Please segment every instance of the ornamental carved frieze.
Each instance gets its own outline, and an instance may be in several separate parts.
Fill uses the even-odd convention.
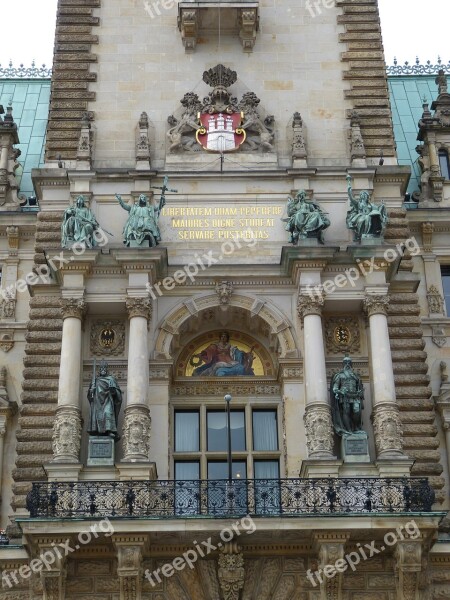
[[[324,455],[328,456],[332,455],[333,447],[334,432],[330,410],[329,406],[316,406],[307,407],[304,417],[308,455],[310,457],[320,455]]]
[[[439,291],[435,285],[431,285],[427,292],[427,298],[429,309],[429,314],[443,314],[444,310],[444,301]]]
[[[311,295],[303,294],[299,294],[297,304],[297,309],[299,317],[303,319],[305,316],[312,315],[317,315],[321,316],[324,304],[324,298],[322,294]]]
[[[150,321],[152,314],[152,306],[150,298],[140,297],[134,298],[126,298],[126,308],[128,313],[129,319],[136,317],[142,317]]]
[[[60,303],[63,319],[70,318],[76,318],[82,321],[87,311],[87,304],[85,300],[81,298],[61,298]]]
[[[81,429],[82,425],[80,413],[77,408],[69,406],[63,406],[57,409],[53,430],[52,444],[54,461],[59,462],[77,463],[79,458],[81,439]]]
[[[140,405],[129,405],[124,412],[123,442],[124,448],[124,460],[136,460],[149,461],[151,425],[151,419],[149,414],[149,410],[146,406]]]
[[[218,577],[224,600],[239,600],[241,590],[244,586],[245,575],[244,562],[244,558],[239,546],[234,542],[228,542],[221,548],[221,552],[218,558]]]
[[[330,316],[325,318],[324,323],[324,330],[327,354],[341,354],[345,352],[354,354],[359,352],[361,348],[360,326],[357,318],[352,316]]]
[[[364,299],[364,309],[368,317],[377,314],[382,314],[387,316],[388,312],[389,304],[390,300],[389,296],[385,295],[367,295]]]
[[[373,416],[373,424],[377,454],[393,452],[397,453],[402,452],[403,446],[403,429],[401,420],[398,411],[399,410],[381,407],[375,408]]]
[[[120,320],[100,320],[92,323],[90,334],[90,351],[93,356],[118,356],[123,354],[125,350],[125,323]]]

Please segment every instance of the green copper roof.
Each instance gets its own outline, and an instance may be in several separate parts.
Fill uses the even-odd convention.
[[[34,193],[31,178],[31,170],[43,164],[46,129],[48,117],[50,92],[50,79],[33,80],[4,79],[0,81],[0,104],[5,107],[11,104],[13,108],[13,117],[19,128],[19,137],[20,143],[17,147],[22,151],[19,160],[21,166],[16,173],[20,181],[20,192],[28,197]]]
[[[438,90],[435,81],[436,75],[428,76],[408,75],[406,76],[394,76],[388,78],[393,116],[394,134],[397,145],[397,151],[399,164],[411,166],[412,174],[408,189],[409,194],[419,189],[420,179],[420,169],[417,161],[419,157],[415,149],[420,142],[417,141],[418,129],[418,124],[423,112],[423,99],[425,96],[429,105],[437,98]]]

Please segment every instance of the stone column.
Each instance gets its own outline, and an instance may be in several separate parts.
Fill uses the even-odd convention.
[[[324,302],[323,296],[311,296],[304,294],[300,294],[298,300],[298,314],[303,319],[304,341],[304,376],[306,395],[306,407],[304,419],[307,439],[308,457],[315,459],[328,459],[333,458],[333,428],[328,393],[327,379],[321,315]]]
[[[403,443],[402,438],[403,430],[396,401],[395,386],[387,318],[389,299],[388,295],[377,295],[367,294],[364,300],[364,307],[369,319],[370,337],[370,355],[371,375],[373,379],[373,412],[372,417],[378,458],[393,458],[403,456],[402,447]]]
[[[152,312],[151,301],[146,297],[127,297],[126,304],[130,322],[129,337],[127,387],[127,405],[124,412],[124,462],[148,462],[149,458],[151,421],[148,403],[149,375],[148,327]]]
[[[63,322],[58,401],[53,433],[53,444],[54,462],[78,463],[81,439],[81,419],[80,396],[81,370],[82,322],[87,306],[83,298],[61,298],[61,305],[63,316]]]

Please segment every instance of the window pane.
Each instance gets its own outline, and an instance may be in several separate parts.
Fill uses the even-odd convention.
[[[440,164],[441,176],[448,180],[450,179],[450,171],[449,156],[447,152],[448,151],[439,151],[439,160]]]
[[[255,479],[279,479],[279,465],[278,461],[269,461],[258,460],[254,462],[254,473]]]
[[[175,479],[180,481],[187,480],[198,480],[200,477],[200,467],[198,461],[186,462],[188,461],[175,461]]]
[[[175,451],[182,452],[199,451],[199,411],[175,411]]]
[[[445,303],[447,316],[450,316],[450,266],[441,266],[441,272],[443,288]]]
[[[227,413],[224,411],[208,411],[207,416],[208,438],[208,451],[227,451]],[[246,449],[245,436],[245,416],[244,411],[231,411],[230,417],[231,431],[231,443],[232,451],[242,451]]]
[[[274,451],[278,450],[277,414],[275,410],[253,410],[253,449],[256,451]]]
[[[225,461],[208,461],[208,479],[228,479],[228,463]],[[247,473],[246,465],[246,461],[232,461],[232,475],[234,479],[246,479]]]

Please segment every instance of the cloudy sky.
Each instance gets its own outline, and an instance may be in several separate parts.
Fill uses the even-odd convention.
[[[402,64],[405,60],[414,61],[417,54],[423,62],[429,59],[435,61],[439,54],[445,63],[450,60],[450,43],[448,33],[448,25],[450,18],[450,0],[385,0],[379,0],[382,22],[385,51],[388,63],[392,63],[395,55]],[[14,0],[14,9],[10,8],[16,19],[16,24],[4,20],[0,40],[0,65],[5,66],[11,58],[16,65],[21,63],[30,64],[33,57],[39,65],[43,63],[50,64],[52,60],[53,46],[53,38],[57,0]],[[144,15],[144,0],[142,2]]]

